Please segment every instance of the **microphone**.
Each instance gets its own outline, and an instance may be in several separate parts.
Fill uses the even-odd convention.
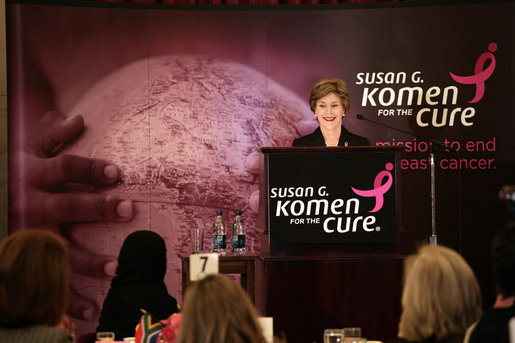
[[[415,134],[412,132],[404,130],[384,124],[373,120],[371,120],[360,114],[357,114],[356,117],[360,120],[367,121],[377,125],[410,135],[430,142],[436,146],[446,149],[448,151],[452,151],[457,152],[455,148],[434,140],[427,137],[425,137]]]

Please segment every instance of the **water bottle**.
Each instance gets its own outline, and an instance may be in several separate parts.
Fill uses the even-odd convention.
[[[226,255],[226,236],[227,234],[226,225],[222,218],[223,212],[221,211],[217,211],[217,216],[213,224],[213,252],[217,253],[221,255]]]
[[[246,233],[244,220],[241,219],[241,211],[236,211],[234,221],[232,227],[232,247],[233,255],[245,255],[246,251]]]

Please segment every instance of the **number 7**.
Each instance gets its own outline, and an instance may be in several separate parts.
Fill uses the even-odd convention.
[[[204,260],[202,267],[202,268],[201,272],[203,273],[205,271],[207,262],[208,261],[208,257],[206,256],[203,256],[199,257],[203,260]]]

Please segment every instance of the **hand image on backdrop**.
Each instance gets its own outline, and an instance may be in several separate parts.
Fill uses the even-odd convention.
[[[14,88],[20,87],[21,79],[26,78],[33,80],[28,86],[14,93],[10,109],[9,194],[9,224],[11,233],[28,227],[48,230],[61,235],[66,241],[71,250],[69,254],[73,273],[102,278],[113,274],[115,259],[111,256],[105,254],[93,255],[76,241],[70,240],[69,233],[62,225],[66,223],[84,221],[128,221],[132,219],[134,212],[132,201],[102,191],[110,188],[121,180],[120,169],[108,160],[84,157],[62,153],[62,148],[80,136],[84,129],[84,121],[81,115],[68,117],[59,112],[45,110],[55,107],[51,89],[39,70],[33,66],[27,68],[26,73],[14,82]],[[89,298],[78,294],[76,286],[77,282],[72,277],[68,314],[75,318],[92,319],[98,311],[98,305]]]
[[[94,158],[87,158],[75,155],[54,154],[58,148],[81,133],[83,126],[83,117],[66,118],[61,114],[52,110],[43,116],[41,130],[31,135],[24,149],[20,149],[11,154],[11,171],[15,176],[10,179],[10,195],[9,211],[11,233],[29,227],[42,228],[67,237],[67,233],[59,231],[59,225],[64,223],[88,221],[119,221],[123,222],[131,220],[134,214],[132,201],[109,194],[98,193],[98,189],[109,187],[120,181],[120,173],[118,168],[108,161]],[[74,273],[102,277],[111,273],[113,258],[103,255],[94,256],[72,242],[68,242]],[[96,304],[72,291],[68,313],[76,318],[91,317],[96,308]],[[73,186],[80,183],[79,187]]]
[[[103,187],[112,186],[121,180],[119,168],[106,160],[80,157],[76,155],[53,154],[61,147],[80,134],[83,128],[83,118],[79,116],[68,118],[56,111],[51,111],[44,115],[40,126],[36,126],[34,132],[28,135],[24,149],[20,149],[15,153],[14,164],[15,175],[11,180],[11,190],[14,200],[10,202],[10,213],[13,217],[11,224],[14,228],[29,227],[35,225],[51,225],[69,222],[109,220],[118,221],[127,221],[132,219],[133,213],[132,204],[130,200],[108,195],[98,194],[95,190]],[[83,185],[75,191],[70,191],[73,184]],[[21,192],[25,192],[24,196],[31,199],[24,202],[25,198],[16,196]]]

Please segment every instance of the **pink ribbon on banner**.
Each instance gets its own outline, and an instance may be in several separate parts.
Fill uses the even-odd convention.
[[[370,211],[371,213],[379,211],[382,207],[384,202],[384,195],[390,188],[393,182],[393,178],[390,172],[393,168],[393,164],[389,162],[385,166],[386,170],[379,172],[376,176],[374,182],[374,189],[368,190],[361,190],[351,187],[354,192],[358,195],[365,197],[376,197],[376,202],[375,207]],[[383,180],[385,177],[387,178],[386,182],[382,185]]]

